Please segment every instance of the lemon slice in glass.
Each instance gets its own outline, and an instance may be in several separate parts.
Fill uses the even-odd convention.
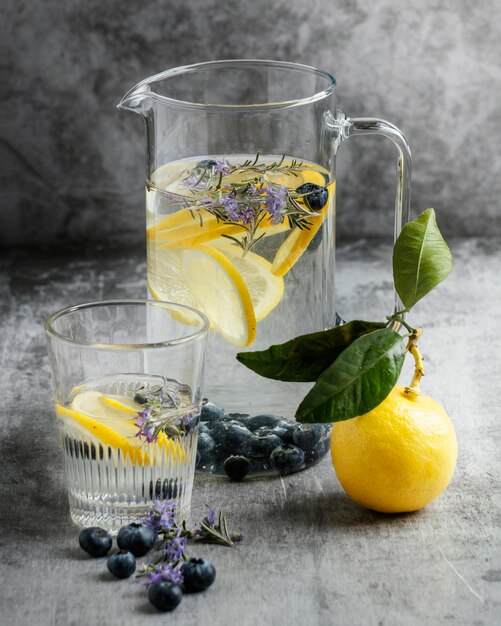
[[[75,396],[69,407],[65,407],[59,404],[56,405],[56,413],[77,436],[85,436],[90,439],[96,444],[100,443],[120,450],[124,457],[130,457],[131,461],[141,465],[150,463],[150,456],[148,452],[156,453],[159,446],[163,448],[167,454],[171,454],[182,463],[188,459],[188,455],[179,441],[172,440],[163,432],[159,433],[157,442],[144,447],[144,442],[136,436],[138,431],[135,421],[130,418],[143,408],[131,398],[127,396],[108,396],[96,391],[83,391]]]

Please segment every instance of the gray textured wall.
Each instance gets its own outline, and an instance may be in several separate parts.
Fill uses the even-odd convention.
[[[413,212],[435,206],[445,234],[501,234],[501,39],[496,25],[501,24],[500,0],[414,0],[404,3],[400,0],[201,0],[124,2],[120,0],[2,0],[0,16],[0,82],[1,86],[0,155],[0,242],[9,244],[68,243],[83,241],[122,243],[143,241],[143,125],[139,117],[117,112],[115,105],[126,89],[152,73],[181,64],[220,58],[271,58],[303,62],[334,72],[338,79],[340,101],[348,115],[385,117],[401,127],[411,144],[414,159]],[[339,156],[339,225],[342,236],[383,235],[390,231],[393,199],[394,149],[384,139],[359,137],[342,145]]]

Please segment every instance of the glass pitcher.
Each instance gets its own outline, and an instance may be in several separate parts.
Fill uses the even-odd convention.
[[[234,477],[280,471],[295,471],[315,462],[328,451],[329,429],[295,424],[290,422],[309,385],[265,380],[238,363],[235,356],[238,351],[262,349],[289,340],[295,336],[332,327],[338,323],[334,291],[336,153],[343,140],[358,134],[379,134],[391,139],[398,149],[394,234],[396,238],[409,214],[411,157],[408,145],[400,130],[387,121],[373,118],[347,118],[336,103],[336,79],[328,73],[303,65],[276,61],[230,60],[191,65],[168,70],[140,82],[123,97],[118,108],[142,114],[146,122],[146,221],[148,286],[153,299],[171,301],[201,309],[211,322],[205,391],[208,401],[202,414],[198,464],[200,470]]]

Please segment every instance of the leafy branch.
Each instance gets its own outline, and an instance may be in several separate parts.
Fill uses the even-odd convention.
[[[415,304],[447,277],[453,267],[451,253],[438,228],[434,210],[427,209],[403,228],[394,246],[393,257],[393,273],[395,288],[405,308],[388,315],[385,322],[371,322],[355,320],[325,331],[299,336],[283,344],[271,346],[267,350],[237,353],[237,360],[262,376],[277,380],[297,382],[316,382],[300,404],[296,412],[296,419],[301,422],[334,422],[349,419],[363,414],[378,406],[397,383],[407,352],[414,356],[415,370],[411,383],[406,389],[407,393],[419,393],[419,382],[424,373],[423,360],[417,345],[423,329],[413,327],[403,318]],[[395,328],[404,328],[408,333],[400,334]]]

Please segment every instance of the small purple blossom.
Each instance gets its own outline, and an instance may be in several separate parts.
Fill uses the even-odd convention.
[[[215,172],[225,174],[229,173],[230,169],[230,167],[228,161],[224,158],[220,159],[215,160]]]
[[[200,205],[201,203],[201,208],[202,208],[208,211],[212,211],[214,209],[215,203],[214,199],[213,199],[209,197],[204,197],[199,199]]]
[[[177,393],[175,389],[168,387],[164,387],[164,393],[162,393],[158,396],[162,404],[162,407],[169,407],[173,406],[177,408],[181,402],[179,394]]]
[[[164,554],[165,560],[171,562],[175,561],[179,561],[183,556],[185,548],[186,541],[186,537],[181,537],[181,529],[179,529],[176,536],[171,538],[167,540],[162,548],[162,553]]]
[[[138,432],[136,433],[136,437],[142,438],[141,437],[145,438],[148,443],[152,443],[157,441],[157,438],[154,434],[154,427],[150,423],[152,407],[147,405],[143,410],[138,412],[134,420],[138,428]]]
[[[206,505],[208,510],[208,511],[207,515],[203,518],[203,522],[211,526],[214,525],[216,518],[216,511],[208,505]]]
[[[194,175],[196,174],[191,174],[191,175],[185,178],[183,182],[184,182],[185,185],[189,186],[193,186],[198,182],[199,178],[199,176]]]
[[[287,205],[287,190],[285,186],[281,185],[268,185],[263,189],[264,193],[262,195],[264,202],[264,208],[270,213],[271,217],[270,222],[273,224],[278,224],[283,222],[284,218],[284,211]]]
[[[159,582],[171,582],[177,584],[183,584],[183,576],[181,570],[173,567],[166,563],[162,563],[157,565],[154,570],[146,574],[147,581],[144,586],[148,587]]]
[[[221,199],[220,204],[225,210],[227,214],[229,219],[234,222],[239,221],[240,217],[240,211],[238,202],[235,197],[235,193],[230,193],[225,195]]]
[[[149,513],[147,518],[143,519],[143,523],[147,525],[157,532],[161,529],[170,529],[174,524],[177,504],[174,501],[168,500],[163,501],[158,499],[153,501],[153,506]]]
[[[219,204],[226,212],[228,219],[233,222],[241,222],[245,224],[249,223],[254,219],[255,215],[253,208],[248,204],[239,203],[233,192],[232,192],[222,196]]]

